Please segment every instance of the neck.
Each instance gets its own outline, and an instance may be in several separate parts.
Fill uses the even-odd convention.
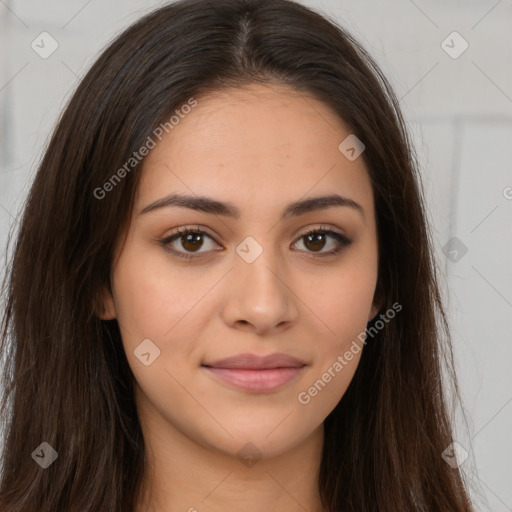
[[[323,441],[323,425],[319,426],[310,436],[293,449],[270,458],[243,461],[237,457],[196,442],[162,418],[157,424],[153,419],[150,430],[141,414],[141,425],[144,437],[147,461],[143,490],[135,512],[227,512],[243,510],[247,512],[295,512],[300,511],[323,512],[318,487],[318,479]]]

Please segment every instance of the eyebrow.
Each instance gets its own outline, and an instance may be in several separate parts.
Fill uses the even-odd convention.
[[[237,219],[241,216],[241,210],[232,203],[219,201],[205,196],[187,195],[173,193],[151,203],[140,211],[139,215],[145,214],[161,208],[172,207],[179,207],[186,208],[203,212],[210,214],[220,215]],[[281,219],[302,215],[309,212],[334,207],[349,207],[358,211],[364,219],[364,211],[361,205],[352,199],[335,194],[322,196],[303,199],[289,204],[282,213]]]

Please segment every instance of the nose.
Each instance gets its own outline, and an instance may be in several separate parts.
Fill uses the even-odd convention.
[[[290,281],[289,273],[284,270],[283,266],[278,264],[278,260],[272,250],[266,249],[251,263],[236,255],[234,261],[234,267],[224,285],[225,300],[222,315],[226,324],[233,328],[251,331],[258,334],[271,333],[289,328],[298,319],[297,297],[293,291],[293,285]]]

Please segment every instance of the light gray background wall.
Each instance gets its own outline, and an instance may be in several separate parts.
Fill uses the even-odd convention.
[[[512,441],[512,370],[512,245],[510,224],[512,219],[512,2],[508,0],[380,0],[306,0],[302,1],[340,21],[369,49],[393,84],[413,134],[422,167],[438,260],[442,270],[464,403],[469,420],[469,431],[460,428],[459,442],[471,456],[461,465],[468,471],[480,495],[479,510],[512,511]],[[162,3],[148,0],[45,0],[0,0],[0,245],[3,259],[7,231],[15,222],[48,136],[65,101],[104,45],[131,22]],[[50,56],[51,44],[59,46]]]

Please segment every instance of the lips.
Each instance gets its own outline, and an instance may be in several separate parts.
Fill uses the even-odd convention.
[[[247,353],[238,355],[208,363],[203,364],[203,366],[214,368],[236,369],[257,370],[280,368],[300,368],[306,365],[304,362],[294,357],[281,353],[277,353],[264,356],[259,356]]]
[[[258,356],[251,354],[242,354],[208,363],[201,366],[215,379],[232,388],[255,393],[261,393],[275,391],[296,378],[306,366],[305,362],[286,354],[277,353],[266,356]]]

